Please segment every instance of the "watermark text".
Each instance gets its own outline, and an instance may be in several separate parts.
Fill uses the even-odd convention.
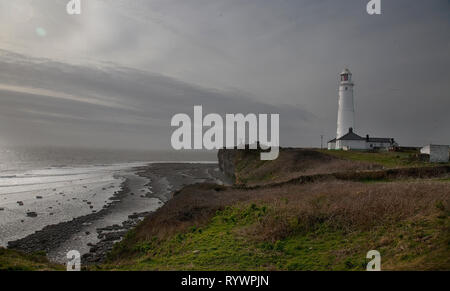
[[[203,149],[210,150],[226,148],[231,149],[237,148],[240,149],[261,149],[266,151],[261,152],[261,160],[275,160],[279,154],[279,114],[270,114],[270,139],[268,128],[268,114],[261,114],[257,115],[251,113],[244,116],[243,114],[225,114],[225,122],[221,115],[213,113],[207,115],[203,117],[203,110],[202,106],[194,106],[194,113],[193,122],[189,115],[182,113],[174,115],[171,121],[171,127],[178,127],[173,133],[171,139],[171,145],[176,150],[199,150]],[[204,131],[205,127],[208,130]]]

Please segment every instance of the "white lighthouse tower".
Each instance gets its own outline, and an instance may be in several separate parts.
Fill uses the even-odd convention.
[[[339,98],[339,104],[337,126],[337,134],[336,138],[338,139],[348,133],[350,128],[354,129],[354,104],[353,89],[354,85],[352,81],[352,73],[346,68],[340,75]]]

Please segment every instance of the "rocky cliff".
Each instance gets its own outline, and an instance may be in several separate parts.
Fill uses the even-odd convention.
[[[231,180],[229,181],[234,184],[236,182],[235,169],[235,163],[237,155],[237,150],[231,149],[222,149],[218,151],[218,161],[220,170],[224,173],[227,178]]]

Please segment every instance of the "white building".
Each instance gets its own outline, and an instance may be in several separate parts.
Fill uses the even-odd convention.
[[[443,162],[444,163],[449,162],[449,146],[447,145],[434,145],[430,144],[430,145],[425,146],[419,151],[423,154],[426,154],[430,156],[430,160],[428,161],[435,163]]]
[[[368,135],[364,138],[354,133],[354,117],[355,113],[354,106],[354,99],[353,92],[354,84],[352,80],[352,74],[349,69],[345,69],[340,75],[339,94],[339,102],[336,138],[328,142],[328,150],[359,150],[382,149],[386,149],[391,148],[397,145],[393,138],[373,138]]]
[[[365,138],[354,133],[352,128],[350,128],[347,134],[337,139],[334,139],[328,142],[328,150],[368,150],[385,149],[389,149],[398,145],[393,138],[383,138],[371,137],[367,134]]]

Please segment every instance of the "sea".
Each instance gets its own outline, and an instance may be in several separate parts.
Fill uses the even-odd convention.
[[[47,147],[0,147],[0,246],[7,246],[7,242],[23,238],[49,225],[71,220],[76,217],[83,216],[102,209],[115,192],[119,191],[126,177],[131,175],[136,168],[150,163],[161,162],[214,161],[216,155],[212,153],[191,153],[187,155],[165,151],[136,151]],[[146,185],[146,181],[141,181],[142,187]]]

